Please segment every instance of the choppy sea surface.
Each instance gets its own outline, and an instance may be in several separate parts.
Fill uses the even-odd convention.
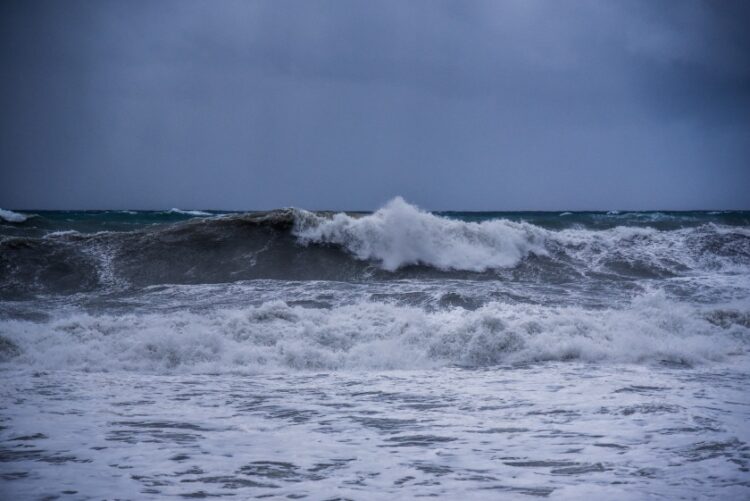
[[[158,499],[173,498],[406,499],[427,496],[474,499],[750,499],[750,211],[651,212],[429,213],[396,198],[374,213],[327,213],[292,209],[247,213],[180,211],[0,212],[0,499]]]

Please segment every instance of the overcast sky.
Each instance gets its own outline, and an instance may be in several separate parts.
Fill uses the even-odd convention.
[[[315,209],[374,209],[397,194],[426,209],[509,210],[750,208],[750,1],[564,1],[212,1],[4,1],[0,4],[0,207],[22,209],[167,208],[260,209],[293,206]]]

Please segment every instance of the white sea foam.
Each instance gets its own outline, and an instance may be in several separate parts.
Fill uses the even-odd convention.
[[[481,271],[514,266],[530,253],[547,254],[544,245],[545,231],[533,225],[502,220],[494,220],[477,223],[452,220],[421,211],[398,196],[373,214],[362,217],[353,217],[339,212],[329,220],[307,213],[306,217],[299,218],[295,233],[302,243],[331,243],[341,245],[359,259],[370,259],[378,261],[384,269],[392,271],[404,266],[419,264],[427,265],[442,269]]]
[[[231,371],[256,372],[295,369],[419,369],[457,364],[475,366],[555,360],[637,363],[667,361],[692,364],[727,359],[746,353],[746,339],[750,333],[744,313],[723,315],[726,322],[710,321],[711,316],[699,308],[667,299],[662,292],[643,295],[622,309],[592,310],[574,306],[560,307],[490,303],[474,311],[459,308],[430,311],[415,307],[368,301],[325,309],[309,309],[277,301],[243,308],[221,309],[206,313],[180,312],[114,315],[74,314],[46,322],[3,320],[0,325],[3,337],[21,351],[7,363],[43,369],[217,372]]]
[[[42,237],[45,239],[51,239],[73,235],[81,235],[80,231],[72,230],[63,230],[59,231],[55,231],[47,233]]]
[[[16,223],[21,223],[27,220],[29,218],[26,215],[11,211],[10,210],[0,209],[0,219],[7,222]]]
[[[567,255],[576,259],[588,268],[598,271],[612,271],[612,266],[623,265],[639,267],[655,272],[682,274],[686,272],[710,272],[723,271],[743,274],[738,280],[749,284],[745,273],[750,262],[750,241],[745,238],[749,234],[746,228],[720,226],[710,223],[700,227],[663,231],[648,227],[620,226],[605,230],[569,229],[549,233],[547,241],[560,247]],[[729,242],[709,244],[715,237],[730,236],[742,237]]]

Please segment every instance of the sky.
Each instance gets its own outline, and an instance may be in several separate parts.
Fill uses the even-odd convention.
[[[0,5],[0,207],[14,209],[267,209],[291,206],[313,209],[373,210],[396,195],[429,210],[471,210],[750,209],[750,1],[647,0],[365,1],[98,0],[2,1]]]

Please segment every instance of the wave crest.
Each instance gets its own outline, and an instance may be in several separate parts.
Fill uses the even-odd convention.
[[[546,255],[545,242],[545,230],[526,223],[518,223],[505,220],[493,220],[476,223],[448,219],[425,212],[397,197],[373,214],[360,217],[339,213],[330,218],[322,218],[309,213],[298,221],[294,233],[303,244],[338,244],[361,260],[374,260],[380,263],[383,269],[391,271],[410,265],[426,265],[442,270],[460,270],[480,272],[490,269],[513,267],[529,254]]]

